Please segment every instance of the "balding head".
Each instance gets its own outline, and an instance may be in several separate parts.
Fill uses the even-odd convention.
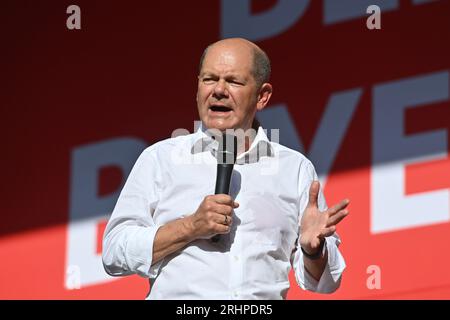
[[[252,74],[255,80],[258,87],[259,87],[264,83],[269,82],[271,72],[271,68],[270,61],[266,53],[262,49],[252,42],[242,38],[229,38],[227,39],[220,40],[208,46],[204,51],[201,57],[199,67],[199,73],[201,72],[204,60],[207,54],[210,49],[219,49],[225,50],[230,48],[240,50],[248,50],[251,54],[252,60]]]
[[[198,87],[196,99],[200,117],[206,128],[213,128],[223,131],[227,129],[241,129],[246,130],[251,128],[256,112],[262,110],[267,104],[272,93],[272,87],[268,80],[270,69],[270,64],[264,52],[254,44],[246,40],[233,38],[219,41],[208,47],[202,57],[198,79]]]

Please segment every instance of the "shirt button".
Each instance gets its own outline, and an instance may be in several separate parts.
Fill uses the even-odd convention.
[[[239,257],[238,256],[234,256],[234,260],[237,261],[239,261]]]
[[[236,291],[234,291],[233,294],[234,297],[238,297],[238,292]]]

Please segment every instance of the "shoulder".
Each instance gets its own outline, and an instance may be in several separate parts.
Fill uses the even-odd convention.
[[[186,148],[190,148],[192,144],[194,134],[185,135],[173,137],[158,141],[152,144],[143,150],[141,157],[147,158],[150,157],[158,157],[167,155],[174,151],[174,150]]]
[[[283,159],[286,159],[291,162],[291,161],[295,161],[300,167],[309,168],[314,168],[313,164],[312,163],[304,154],[300,152],[283,145],[275,142],[271,142],[271,145],[274,149],[276,155]]]

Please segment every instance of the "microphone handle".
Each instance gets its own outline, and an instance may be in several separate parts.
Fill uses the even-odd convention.
[[[215,190],[215,194],[229,194],[230,184],[232,172],[233,170],[234,164],[218,164],[217,167],[217,172]]]
[[[218,164],[217,167],[217,173],[215,189],[215,194],[229,194],[230,185],[231,177],[234,165],[235,164]],[[212,242],[218,242],[220,239],[220,234],[216,234],[211,238]]]

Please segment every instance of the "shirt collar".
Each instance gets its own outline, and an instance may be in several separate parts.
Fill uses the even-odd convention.
[[[263,128],[259,126],[255,137],[249,149],[245,152],[239,155],[236,160],[236,164],[240,165],[258,162],[263,157],[274,157],[274,150]],[[215,157],[218,147],[218,141],[216,141],[203,125],[200,125],[195,133],[193,134],[192,139],[191,154],[195,154],[208,151]]]

